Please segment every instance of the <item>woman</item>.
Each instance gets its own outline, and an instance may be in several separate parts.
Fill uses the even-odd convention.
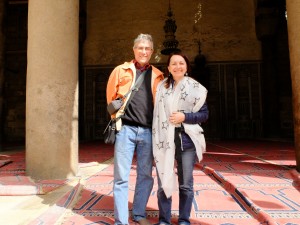
[[[172,53],[168,59],[168,69],[169,75],[159,85],[157,91],[153,119],[153,153],[156,164],[158,177],[158,192],[157,192],[159,211],[159,221],[158,225],[164,225],[171,224],[171,214],[172,194],[177,188],[176,176],[174,170],[174,162],[177,161],[177,169],[179,189],[179,212],[178,225],[186,225],[190,224],[190,214],[194,195],[193,186],[193,170],[197,157],[200,162],[204,151],[205,153],[206,146],[202,129],[200,123],[205,122],[208,118],[208,109],[206,103],[207,89],[195,80],[187,76],[190,69],[190,63],[187,57],[181,53]]]

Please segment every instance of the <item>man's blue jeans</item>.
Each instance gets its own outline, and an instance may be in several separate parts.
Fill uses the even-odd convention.
[[[175,158],[177,162],[177,166],[179,189],[179,213],[178,224],[190,225],[190,220],[189,220],[194,196],[193,185],[194,181],[193,180],[193,171],[195,163],[196,158],[196,154],[195,149],[191,149],[183,151],[182,152],[180,147],[176,149],[176,153]],[[159,222],[166,225],[171,224],[171,212],[172,198],[167,198],[161,186],[161,182],[158,177],[158,192],[157,192],[159,211]]]
[[[152,167],[153,163],[152,142],[152,129],[143,127],[124,125],[121,130],[117,134],[114,149],[114,185],[113,189],[114,195],[114,209],[115,225],[128,224],[129,211],[128,208],[128,196],[129,176],[134,153],[136,150],[137,164],[137,176],[133,204],[132,215],[134,220],[137,221],[146,217],[146,206],[153,187]]]

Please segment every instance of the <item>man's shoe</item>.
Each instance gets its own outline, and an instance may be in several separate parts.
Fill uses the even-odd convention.
[[[153,225],[145,218],[143,218],[138,221],[137,222],[138,224],[143,225]]]

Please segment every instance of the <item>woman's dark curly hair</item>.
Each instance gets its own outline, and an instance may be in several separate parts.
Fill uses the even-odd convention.
[[[175,55],[179,55],[179,56],[183,57],[187,65],[187,74],[190,74],[191,70],[191,65],[189,60],[187,56],[180,51],[176,51],[176,52],[171,53],[168,58],[167,63],[167,67],[169,66],[171,58]],[[167,77],[167,79],[165,85],[166,88],[169,88],[170,86],[174,81],[172,74],[168,71],[168,68],[166,68],[166,73],[165,73]]]

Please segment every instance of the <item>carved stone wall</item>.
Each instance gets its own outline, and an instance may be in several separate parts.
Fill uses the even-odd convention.
[[[3,95],[4,79],[4,44],[5,36],[3,30],[3,28],[0,33],[0,124],[4,123],[3,122],[3,116],[2,118],[3,112],[3,107],[4,99]],[[4,26],[3,25],[4,16],[5,10],[5,5],[3,0],[0,4],[0,27]],[[3,128],[4,127],[0,126],[0,152],[2,148],[3,131]]]
[[[3,137],[5,141],[24,141],[25,133],[25,116],[26,82],[27,51],[27,13],[28,9],[27,4],[8,4],[6,8],[4,30],[6,38],[5,41],[5,49],[4,87],[3,94],[4,98],[3,111],[3,130],[4,134]]]
[[[207,99],[210,115],[208,122],[203,124],[205,135],[207,139],[249,138],[263,138],[262,121],[261,80],[260,68],[261,62],[223,62],[221,63],[212,63],[208,64],[209,76],[208,99]],[[105,127],[109,120],[108,114],[106,110],[106,85],[108,77],[114,67],[90,66],[92,67],[85,67],[84,72],[85,76],[84,89],[84,131],[85,139],[102,139]],[[162,70],[164,65],[157,65]]]
[[[84,108],[83,114],[84,112],[83,118],[84,124],[82,128],[82,134],[83,138],[88,140],[93,139],[102,139],[102,134],[105,128],[105,126],[109,120],[109,116],[106,109],[106,85],[109,75],[114,67],[88,67],[84,69],[84,87],[83,102],[82,104]]]
[[[236,61],[261,60],[261,52],[260,43],[257,39],[255,31],[254,5],[254,1],[241,1],[231,0],[221,1],[217,0],[201,1],[185,0],[187,1],[171,1],[171,8],[173,12],[177,27],[176,38],[179,42],[179,48],[185,52],[192,60],[198,53],[198,46],[195,40],[201,40],[202,44],[202,52],[207,55],[207,60],[211,62],[216,61]],[[160,54],[165,36],[163,28],[166,18],[169,2],[157,0],[143,2],[132,0],[125,1],[95,0],[87,0],[87,36],[84,46],[83,65],[113,65],[120,64],[133,57],[132,47],[134,38],[140,33],[149,33],[153,35],[155,51],[152,58],[152,63],[162,63],[166,62],[166,57]]]

